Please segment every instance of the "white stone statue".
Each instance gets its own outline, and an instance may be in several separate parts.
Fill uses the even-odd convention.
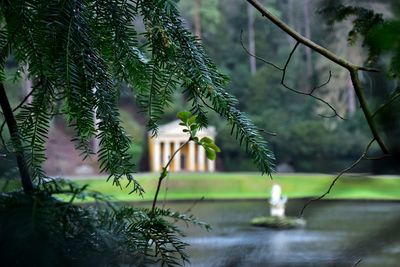
[[[281,188],[278,184],[274,184],[272,188],[271,194],[270,205],[270,214],[271,216],[280,217],[284,217],[285,215],[285,204],[287,201],[287,197],[282,197],[281,194]]]

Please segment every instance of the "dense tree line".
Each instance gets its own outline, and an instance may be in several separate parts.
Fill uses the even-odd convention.
[[[230,77],[229,90],[237,95],[241,106],[264,132],[274,132],[276,137],[266,133],[265,137],[269,140],[276,154],[278,164],[289,163],[298,171],[336,171],[344,166],[360,155],[369,139],[370,134],[351,84],[350,77],[344,70],[328,62],[309,49],[302,47],[296,51],[287,70],[286,83],[297,90],[306,93],[330,80],[327,84],[315,90],[315,95],[327,101],[343,119],[339,118],[327,105],[309,97],[291,92],[279,84],[283,73],[263,61],[264,59],[282,68],[295,42],[291,38],[276,27],[266,22],[263,17],[256,13],[249,18],[249,12],[244,12],[249,4],[245,1],[218,1],[202,0],[202,8],[212,10],[212,18],[206,16],[201,22],[202,41],[209,53]],[[328,15],[324,10],[336,10],[330,6],[337,6],[347,2],[327,1],[279,1],[269,0],[260,2],[300,33],[344,57],[360,64],[368,64],[368,50],[363,41],[362,32],[358,39],[352,41],[350,37],[354,30],[351,22],[355,15],[350,15],[344,19],[334,22],[337,14]],[[381,70],[380,74],[365,73],[361,81],[366,85],[368,98],[376,109],[381,101],[396,89],[396,80],[386,80],[385,68],[389,64],[384,58],[378,63]],[[219,141],[223,150],[221,168],[228,170],[253,169],[246,156],[229,138],[229,129],[215,121],[220,130]],[[360,1],[359,6],[379,10],[386,19],[397,15],[394,1]],[[383,168],[388,162],[366,162],[360,165],[358,171],[377,172],[393,172],[395,167]],[[187,24],[194,27],[193,11],[196,7],[185,1],[182,6]],[[255,73],[251,64],[253,57],[249,53],[257,57]],[[379,154],[379,149],[374,147],[370,152]],[[249,19],[255,20],[251,24],[253,28],[249,27]],[[379,83],[379,90],[373,89]],[[391,133],[390,140],[396,140]],[[253,42],[254,48],[250,49]]]

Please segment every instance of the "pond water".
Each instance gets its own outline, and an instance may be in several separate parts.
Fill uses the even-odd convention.
[[[191,245],[189,251],[191,262],[190,266],[203,267],[255,266],[352,266],[361,260],[356,266],[400,266],[400,203],[392,202],[340,201],[321,201],[313,204],[307,208],[304,217],[308,223],[304,229],[278,230],[253,227],[249,223],[253,217],[268,215],[268,204],[264,201],[217,201],[215,202],[201,202],[192,208],[192,213],[202,220],[212,224],[213,230],[209,232],[192,226],[186,229],[187,236],[183,240]],[[300,200],[288,200],[286,214],[290,216],[297,216],[305,201]],[[169,203],[168,207],[180,211],[185,211],[191,206],[190,202],[180,202],[178,203]]]

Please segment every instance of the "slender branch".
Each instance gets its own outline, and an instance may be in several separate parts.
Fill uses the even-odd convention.
[[[350,72],[352,82],[356,93],[360,103],[360,105],[364,113],[366,119],[369,125],[374,138],[376,140],[384,154],[389,154],[389,151],[381,137],[378,132],[377,127],[374,120],[370,110],[369,110],[366,98],[359,79],[357,70],[352,69],[354,70],[349,70]]]
[[[397,93],[390,98],[389,101],[388,101],[380,106],[372,115],[372,117],[374,117],[385,108],[388,106],[393,102],[399,97],[400,97],[400,92]]]
[[[359,259],[351,266],[354,267],[358,265],[362,262],[362,259]]]
[[[330,69],[329,71],[329,76],[327,80],[323,83],[315,87],[310,91],[310,95],[311,95],[317,90],[327,85],[330,81],[332,77],[332,73]]]
[[[344,59],[338,56],[327,49],[323,47],[304,37],[278,18],[276,17],[259,3],[257,0],[245,0],[249,3],[255,7],[261,14],[278,27],[298,42],[308,47],[335,63],[347,69],[350,73],[354,89],[359,99],[364,115],[365,116],[370,129],[374,137],[379,145],[381,149],[385,154],[389,154],[389,151],[379,134],[377,128],[370,111],[360,82],[358,76],[358,70],[373,72],[377,72],[378,70],[361,66],[355,65]]]
[[[204,200],[205,198],[203,195],[201,198],[194,201],[191,206],[187,207],[189,208],[187,209],[182,213],[186,214],[190,213],[195,206],[200,202]]]
[[[34,87],[24,98],[12,111],[14,112],[16,111],[24,105],[24,104],[29,98],[33,93],[35,89]]]
[[[161,185],[162,182],[165,177],[167,176],[168,172],[168,168],[174,158],[179,151],[193,139],[191,137],[177,149],[170,158],[166,165],[163,168],[158,181],[157,187],[152,204],[151,214],[154,214],[154,212]]]
[[[305,95],[315,99],[316,100],[323,103],[324,104],[330,109],[333,111],[333,114],[330,116],[319,114],[318,115],[325,118],[330,118],[337,117],[343,120],[345,120],[345,118],[339,114],[333,106],[328,102],[321,98],[312,94],[317,89],[322,87],[322,86],[327,84],[326,82],[322,85],[314,88],[308,93],[302,92],[292,88],[283,82],[282,85],[283,86],[287,89],[297,94]],[[327,79],[330,80],[331,75],[330,73],[330,77]]]
[[[312,89],[307,93],[299,91],[289,86],[285,83],[286,72],[291,59],[295,51],[300,43],[298,42],[297,42],[290,53],[286,61],[283,69],[282,70],[283,74],[282,75],[281,81],[281,85],[287,89],[295,93],[312,97],[312,98],[323,103],[327,106],[332,110],[334,114],[328,118],[336,117],[336,116],[343,120],[345,119],[340,115],[338,113],[334,107],[328,102],[321,98],[314,95],[313,94],[316,90],[326,85],[330,82],[331,77],[332,75],[330,70],[329,72],[329,76],[327,81],[320,85]],[[319,116],[323,117],[327,116],[321,115]]]
[[[325,86],[330,82],[332,75],[331,71],[329,71],[329,76],[326,82],[323,83],[311,89],[309,93],[302,92],[290,87],[284,82],[288,65],[296,49],[299,44],[299,42],[297,42],[292,50],[289,55],[284,67],[282,68],[268,61],[261,57],[259,57],[250,53],[246,47],[244,46],[242,38],[242,32],[244,31],[241,31],[240,41],[243,48],[245,50],[247,54],[258,59],[267,64],[272,66],[278,70],[283,72],[281,80],[281,85],[287,89],[297,94],[299,94],[309,96],[315,99],[316,100],[321,102],[327,106],[332,110],[334,114],[332,116],[328,116],[319,114],[318,115],[325,118],[329,118],[338,117],[343,120],[345,119],[337,113],[336,109],[329,103],[321,98],[314,95],[313,94],[316,90],[321,88]]]
[[[333,180],[330,185],[326,192],[324,193],[320,196],[316,198],[310,199],[303,207],[301,211],[299,217],[303,216],[303,214],[306,208],[313,202],[318,201],[322,199],[330,193],[332,189],[335,184],[339,179],[342,175],[349,171],[359,164],[367,155],[369,149],[375,140],[376,139],[372,139],[368,144],[363,152],[360,157],[349,166],[341,171]]]
[[[288,25],[275,16],[270,12],[261,4],[256,0],[245,0],[252,5],[265,17],[298,42],[310,48],[325,57],[343,67],[347,69],[353,69],[366,71],[373,72],[378,72],[378,70],[361,66],[354,65],[346,60],[338,56],[327,49],[317,44],[303,36],[297,32]]]
[[[281,82],[282,84],[285,79],[286,71],[291,59],[297,48],[300,43],[298,42],[296,42],[296,43],[292,49],[286,61],[283,70],[282,68],[283,74],[281,80]]]
[[[275,64],[269,61],[268,61],[261,57],[255,55],[251,53],[250,52],[246,47],[243,42],[243,30],[241,30],[240,38],[240,42],[242,47],[248,55],[257,59],[277,69],[281,71],[284,70]]]
[[[18,168],[20,173],[22,186],[25,193],[30,194],[34,191],[34,189],[29,172],[28,171],[27,165],[23,151],[22,143],[19,135],[16,121],[12,110],[6,94],[4,86],[2,82],[0,82],[0,104],[4,114],[5,120],[7,124],[13,145],[14,145]]]
[[[4,127],[6,123],[6,121],[4,120],[1,125],[0,128],[0,139],[3,146],[6,151],[8,152],[7,144],[6,144],[3,134]]]

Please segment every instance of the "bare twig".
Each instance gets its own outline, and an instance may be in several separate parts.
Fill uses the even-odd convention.
[[[358,71],[378,72],[378,70],[361,66],[355,65],[344,59],[338,56],[327,49],[315,43],[309,39],[303,36],[297,32],[285,23],[275,16],[265,8],[256,0],[245,0],[249,3],[261,13],[265,17],[274,24],[298,42],[306,46],[335,63],[345,68],[349,71],[354,89],[360,102],[360,105],[374,138],[377,142],[384,154],[389,154],[389,151],[378,132],[376,124],[374,120],[371,112],[367,103],[364,91],[358,77]]]
[[[399,97],[400,97],[400,92],[397,93],[390,98],[389,101],[388,101],[380,106],[372,115],[372,117],[374,117],[385,108],[388,106],[393,102]]]
[[[298,42],[296,42],[296,43],[289,54],[289,55],[286,61],[283,70],[282,68],[283,73],[281,81],[282,84],[285,79],[286,71],[289,64],[293,55],[295,52],[297,48],[300,43]]]
[[[331,71],[329,71],[329,76],[326,82],[323,83],[311,89],[309,93],[306,93],[295,89],[289,86],[285,83],[286,71],[290,61],[293,55],[299,44],[297,41],[294,47],[290,53],[285,63],[285,66],[282,68],[268,61],[263,58],[257,56],[250,53],[243,43],[242,36],[243,30],[241,31],[240,40],[241,44],[243,48],[246,52],[249,55],[267,64],[272,66],[280,71],[282,71],[281,85],[285,88],[297,94],[299,94],[309,96],[315,99],[316,100],[321,102],[327,106],[332,110],[334,114],[331,116],[319,115],[326,118],[338,117],[343,120],[344,120],[344,118],[338,114],[336,110],[330,103],[326,101],[321,98],[314,95],[313,94],[316,90],[322,88],[322,87],[327,85],[330,81],[332,76]]]
[[[192,203],[183,213],[184,214],[189,214],[192,210],[197,204],[205,199],[205,198],[203,195],[201,198],[194,201]],[[179,221],[179,219],[175,219],[175,223]]]
[[[275,64],[271,62],[266,60],[263,58],[250,53],[250,52],[246,47],[243,42],[243,30],[241,30],[240,38],[240,42],[242,47],[248,55],[257,59],[277,69],[281,71],[284,70]]]
[[[390,154],[386,154],[381,156],[375,157],[364,157],[365,160],[379,160],[393,156]]]
[[[361,263],[362,261],[362,259],[359,259],[351,266],[354,267]]]
[[[311,94],[315,93],[313,92],[325,86],[330,82],[332,75],[331,70],[329,70],[329,76],[327,80],[323,83],[318,86],[314,87],[310,92],[310,94]]]
[[[190,207],[189,205],[189,208],[183,213],[185,214],[190,213],[195,206],[200,202],[204,200],[205,198],[203,195],[201,198],[194,201]]]
[[[295,93],[312,97],[312,98],[323,103],[327,106],[332,110],[334,114],[330,117],[338,117],[343,120],[345,119],[340,115],[338,113],[334,107],[328,102],[321,98],[314,95],[313,96],[314,91],[326,85],[330,82],[331,77],[332,75],[330,70],[329,72],[329,76],[327,81],[320,85],[310,90],[311,91],[307,93],[300,91],[299,91],[289,86],[285,83],[285,80],[287,68],[294,53],[300,43],[298,42],[297,42],[290,53],[286,61],[283,69],[282,70],[283,74],[282,75],[281,81],[281,85],[285,88]],[[325,117],[324,115],[320,115],[320,116]]]
[[[341,171],[332,181],[327,191],[320,196],[316,198],[310,199],[303,207],[301,211],[299,217],[303,216],[303,214],[306,208],[313,202],[318,201],[322,199],[330,193],[332,189],[335,184],[339,179],[342,175],[349,171],[359,164],[366,156],[368,152],[369,149],[375,140],[376,139],[372,139],[368,144],[363,152],[360,157],[349,166]]]
[[[33,93],[35,89],[34,87],[24,98],[12,111],[14,112],[16,111],[24,105],[25,103]]]

